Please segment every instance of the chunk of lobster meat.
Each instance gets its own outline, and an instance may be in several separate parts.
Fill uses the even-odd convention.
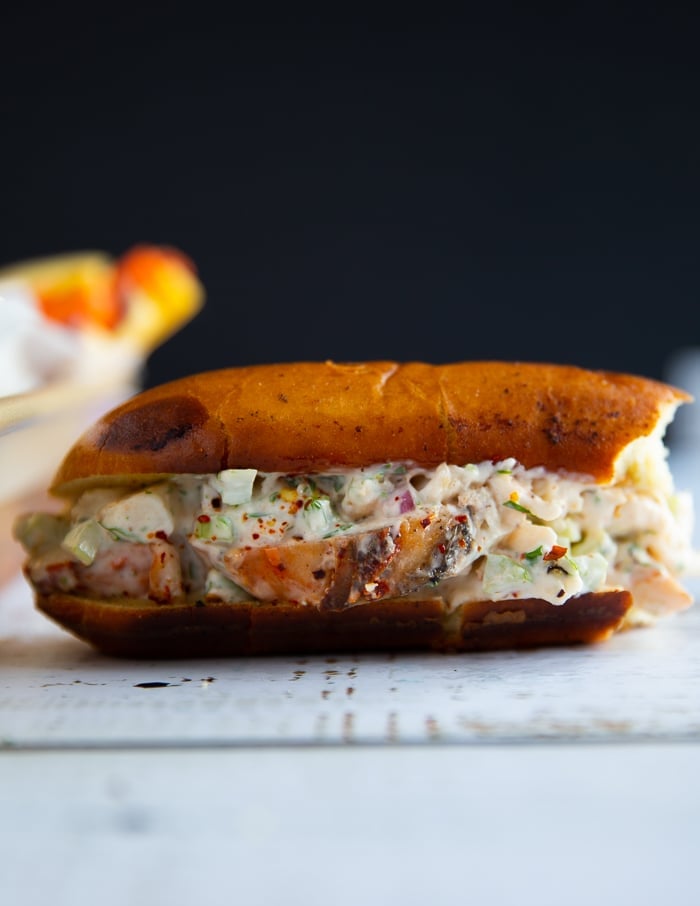
[[[223,557],[226,572],[233,581],[258,600],[300,602],[328,609],[341,609],[352,604],[407,594],[455,574],[464,568],[473,545],[473,528],[470,516],[430,511],[412,515],[392,525],[362,532],[309,541],[300,540],[269,546],[232,547]]]
[[[149,585],[148,597],[159,603],[170,603],[173,599],[181,596],[183,591],[181,565],[179,556],[174,546],[166,541],[158,541],[148,544],[152,557],[148,575]]]
[[[641,611],[655,619],[669,614],[687,609],[693,603],[693,598],[676,578],[653,566],[639,566],[632,571],[630,585],[634,601],[635,609]]]
[[[116,543],[99,551],[91,564],[83,564],[59,548],[51,550],[25,566],[28,576],[42,594],[60,591],[101,598],[127,597],[132,598],[148,598],[159,603],[167,603],[183,594],[180,560],[177,552],[173,545],[162,540],[148,544]]]

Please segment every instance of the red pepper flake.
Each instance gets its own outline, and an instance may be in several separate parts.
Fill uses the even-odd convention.
[[[427,518],[422,519],[420,523],[423,528],[427,528],[431,523],[431,521],[432,521],[430,517],[425,517]]]
[[[438,550],[441,552],[439,553],[445,554],[446,552],[446,546],[442,543],[438,545]]]
[[[455,521],[458,523],[462,524],[466,522],[467,522],[467,516],[462,514],[455,516]]]
[[[380,580],[375,583],[369,583],[364,587],[365,593],[370,600],[378,600],[384,597],[388,594],[389,587],[386,582]]]
[[[160,540],[165,541],[169,540],[167,535],[164,531],[160,530],[155,533],[155,537]]]
[[[201,523],[209,523],[211,520],[209,516],[205,514],[202,514],[197,517],[197,521]]]
[[[68,564],[64,563],[54,563],[52,564],[48,564],[46,568],[47,572],[51,573],[56,572],[60,572]]]
[[[251,537],[255,540],[258,540],[260,537],[259,533],[255,532],[257,533],[253,533]]]
[[[567,548],[559,545],[554,545],[548,553],[543,556],[543,560],[550,561],[557,560],[564,556],[567,552]]]

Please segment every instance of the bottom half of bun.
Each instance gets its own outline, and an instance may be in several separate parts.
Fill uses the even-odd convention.
[[[475,652],[603,642],[621,627],[632,602],[632,594],[623,590],[582,594],[557,607],[540,599],[471,602],[452,611],[441,597],[387,599],[339,610],[324,610],[292,603],[222,602],[160,605],[148,600],[94,599],[58,592],[36,596],[36,607],[59,625],[106,655],[130,658],[186,658],[406,651]]]

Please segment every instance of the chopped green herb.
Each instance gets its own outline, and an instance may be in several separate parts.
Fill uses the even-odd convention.
[[[568,563],[572,567],[575,572],[579,571],[578,565],[575,560],[568,556],[564,556],[562,559]]]
[[[530,516],[534,516],[530,510],[513,500],[508,500],[503,502],[503,505],[510,508],[515,510],[526,514]]]
[[[330,532],[322,536],[324,540],[332,537],[342,532],[349,531],[353,526],[349,523],[345,523],[341,524],[337,524]]]
[[[524,554],[525,559],[533,561],[543,556],[543,549],[542,544],[536,548]]]
[[[137,540],[136,536],[134,534],[116,527],[104,526],[103,526],[112,536],[116,541],[129,541],[129,542]]]

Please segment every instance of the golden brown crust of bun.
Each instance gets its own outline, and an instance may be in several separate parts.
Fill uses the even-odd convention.
[[[61,593],[37,597],[38,608],[68,631],[107,655],[148,659],[406,650],[474,652],[602,642],[619,628],[633,601],[628,591],[581,594],[558,607],[537,599],[472,603],[451,614],[440,596],[417,600],[400,598],[353,606],[341,611],[325,611],[293,604],[256,602],[159,605],[147,600],[123,601],[94,600]]]
[[[227,468],[255,468],[262,471],[317,472],[334,467],[358,467],[378,462],[405,460],[432,467],[444,461],[459,464],[516,457],[522,464],[589,475],[602,482],[611,478],[618,453],[632,440],[651,433],[662,418],[690,397],[677,388],[643,377],[550,364],[487,361],[438,365],[374,361],[358,363],[304,362],[225,369],[183,378],[143,392],[105,416],[75,444],[61,465],[53,483],[54,494],[69,494],[87,478],[186,472],[211,473]]]

